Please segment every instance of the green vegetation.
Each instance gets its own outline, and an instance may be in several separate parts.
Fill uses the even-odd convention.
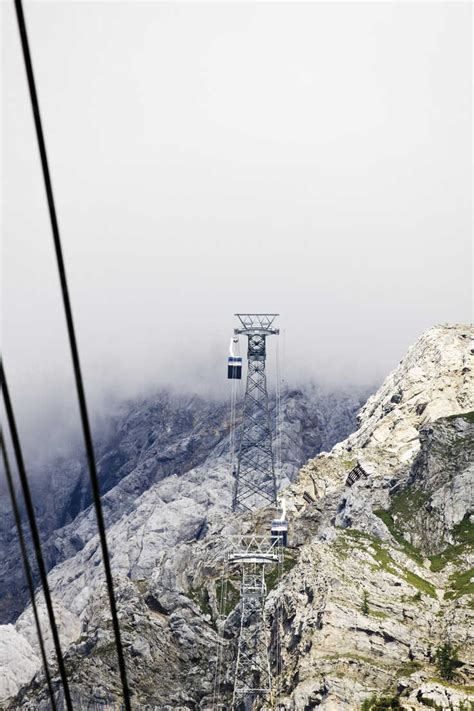
[[[342,464],[346,470],[352,470],[357,464],[357,459],[349,459],[347,460],[342,460]]]
[[[430,556],[431,566],[431,571],[436,572],[441,571],[449,562],[459,566],[461,563],[461,556],[466,553],[472,550],[474,546],[474,526],[470,521],[470,517],[467,513],[462,520],[453,527],[452,533],[455,540],[456,544],[448,546],[445,550],[438,554]]]
[[[408,487],[399,493],[393,496],[391,500],[390,512],[403,518],[408,518],[419,511],[424,505],[429,498],[430,494],[414,487]]]
[[[375,570],[380,569],[403,579],[409,584],[417,589],[420,595],[418,598],[418,592],[414,598],[416,600],[421,599],[421,592],[435,599],[437,598],[435,587],[428,581],[416,574],[396,563],[388,551],[380,541],[369,535],[353,529],[347,529],[344,533],[348,536],[356,541],[370,543],[369,547],[364,549],[371,554],[377,564],[374,568]]]
[[[446,642],[437,648],[435,655],[437,669],[442,679],[449,681],[453,680],[455,678],[456,670],[462,664],[458,658],[457,651],[449,642]]]
[[[385,612],[371,609],[369,612],[370,615],[377,618],[381,619],[385,619],[389,617],[390,616],[386,613]]]
[[[410,571],[404,568],[404,577],[407,582],[414,587],[418,589],[420,593],[424,593],[437,600],[436,589],[430,582]]]
[[[344,529],[344,534],[355,540],[363,540],[367,541],[371,543],[375,540],[373,536],[364,532],[360,531],[356,529],[352,529],[348,528],[349,529]]]
[[[297,559],[296,555],[287,549],[285,549],[281,573],[284,575],[287,573],[296,565]],[[265,575],[265,579],[267,588],[267,592],[269,592],[277,585],[278,581],[279,570],[277,566],[273,566],[271,570]]]
[[[424,557],[412,544],[411,545],[397,529],[391,513],[381,509],[373,511],[379,517],[387,527],[395,540],[403,548],[404,552],[418,564],[423,565]],[[391,508],[391,512],[395,509]]]
[[[361,711],[382,711],[386,709],[403,709],[397,696],[386,696],[378,698],[375,695],[370,698],[365,700],[364,701],[361,706]]]
[[[467,695],[474,695],[474,685],[458,684],[452,681],[447,681],[439,677],[431,677],[430,680],[431,681],[444,686],[450,689],[458,691],[460,693],[464,693]]]
[[[199,606],[204,615],[208,615],[212,617],[212,610],[210,604],[209,598],[209,594],[207,588],[203,586],[199,588],[191,590],[190,595],[191,599]]]
[[[233,610],[236,606],[238,602],[240,597],[239,592],[230,581],[227,581],[227,587],[226,604],[223,613],[226,618]],[[219,607],[221,603],[221,599],[223,592],[224,581],[221,579],[216,582],[216,598]]]
[[[474,701],[460,701],[459,706],[459,711],[474,711]]]
[[[471,412],[457,414],[449,416],[446,417],[446,420],[451,420],[460,418],[465,420],[466,421],[471,424],[474,424],[474,411],[469,411]]]
[[[422,705],[432,708],[436,709],[438,711],[443,711],[443,707],[438,704],[434,701],[430,699],[428,699],[420,698],[419,700]]]
[[[396,675],[399,677],[409,676],[414,673],[420,669],[422,665],[418,661],[410,660],[403,664],[397,671]]]
[[[466,513],[463,519],[457,524],[453,528],[453,535],[456,540],[460,543],[474,545],[474,524],[470,522],[470,515]]]
[[[371,550],[369,550],[373,557],[376,562],[379,563],[379,567],[392,574],[396,574],[396,564],[395,562],[388,552],[380,542],[376,540],[374,540],[371,545]]]
[[[455,571],[449,578],[449,588],[445,596],[446,599],[456,599],[464,595],[474,595],[474,569],[472,568],[465,571]]]
[[[368,600],[368,594],[366,590],[364,590],[362,599],[361,610],[364,615],[368,615],[370,611]]]

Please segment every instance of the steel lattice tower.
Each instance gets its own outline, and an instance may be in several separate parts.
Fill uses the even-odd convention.
[[[236,711],[251,709],[257,698],[268,702],[272,694],[272,681],[264,607],[267,591],[265,576],[267,566],[276,567],[280,576],[283,557],[282,549],[279,540],[271,540],[266,536],[251,535],[242,537],[240,544],[229,557],[229,564],[239,564],[242,574],[240,596],[240,627],[235,668],[232,708]]]
[[[242,326],[233,330],[236,335],[242,334],[248,336],[248,369],[239,448],[238,453],[233,505],[234,510],[251,510],[261,505],[276,504],[277,496],[270,413],[265,370],[266,352],[266,338],[270,335],[277,335],[279,330],[271,327],[278,314],[236,314]]]

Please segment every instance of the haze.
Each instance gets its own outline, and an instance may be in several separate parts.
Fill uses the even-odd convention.
[[[86,385],[94,418],[110,397],[127,397],[168,386],[213,393],[226,392],[225,360],[236,311],[278,311],[284,335],[284,371],[289,382],[312,378],[325,383],[378,384],[422,331],[437,323],[471,321],[472,142],[471,3],[263,3],[257,4],[33,2],[25,8]],[[13,3],[2,3],[3,66],[2,109],[3,270],[3,346],[5,362],[25,439],[44,438],[46,448],[60,424],[76,424],[75,394],[46,204]]]

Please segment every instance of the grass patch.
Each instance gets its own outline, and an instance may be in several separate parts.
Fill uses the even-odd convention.
[[[437,599],[436,589],[431,583],[412,572],[408,570],[404,569],[403,572],[403,576],[408,583],[419,590],[420,593],[424,593],[435,599]]]
[[[400,702],[397,696],[388,696],[378,697],[374,696],[364,700],[361,706],[361,711],[383,711],[386,709],[397,709],[402,710],[403,707],[400,704]]]
[[[382,544],[377,541],[373,541],[371,545],[371,550],[369,550],[374,559],[379,565],[379,567],[393,574],[397,574],[396,571],[396,564],[395,562],[387,550],[383,546]]]
[[[357,459],[350,459],[348,460],[342,460],[342,464],[346,470],[352,470],[357,464]]]
[[[382,611],[374,610],[370,609],[368,614],[373,617],[381,619],[383,619],[390,618],[388,614]]]
[[[442,706],[441,706],[434,701],[430,699],[426,699],[421,697],[419,700],[421,704],[427,707],[433,708],[437,710],[438,711],[443,711],[443,710]]]
[[[223,613],[226,618],[235,608],[239,601],[240,597],[239,591],[234,586],[229,580],[227,585],[225,605]],[[222,595],[224,583],[222,579],[216,582],[216,598],[219,607]]]
[[[409,676],[419,670],[422,666],[422,664],[416,661],[408,661],[400,666],[396,673],[397,677]]]
[[[356,540],[362,540],[367,541],[370,545],[366,550],[370,553],[377,564],[374,568],[381,570],[402,578],[409,584],[417,589],[420,594],[424,593],[437,600],[436,589],[431,583],[412,572],[398,565],[380,541],[364,533],[351,529],[347,529],[345,533]],[[419,600],[416,594],[413,599]],[[418,554],[422,562],[422,557]]]
[[[445,550],[438,554],[430,556],[431,568],[432,572],[440,572],[448,563],[459,564],[461,555],[468,552],[471,552],[474,547],[474,526],[469,519],[469,514],[466,514],[460,523],[455,525],[452,530],[453,536],[456,540],[456,544],[448,546]]]
[[[440,553],[428,557],[431,563],[430,568],[432,572],[441,572],[449,563],[458,564],[460,563],[459,557],[466,549],[465,544],[456,545],[450,546]]]
[[[418,564],[423,566],[424,559],[421,553],[411,544],[406,540],[402,534],[398,531],[391,513],[392,508],[388,511],[381,509],[375,510],[374,514],[380,518],[386,526],[397,543],[403,548],[404,552]],[[399,497],[403,496],[400,493]]]
[[[464,595],[474,595],[474,569],[472,568],[462,572],[455,571],[449,578],[449,588],[445,596],[446,599],[456,599]]]
[[[469,411],[471,412],[457,414],[445,417],[446,420],[463,419],[469,423],[474,425],[474,411]]]
[[[399,515],[403,518],[410,517],[421,509],[430,497],[430,494],[418,489],[412,487],[408,487],[399,493],[394,495],[391,500],[390,511],[393,514]]]
[[[278,566],[274,565],[270,571],[265,575],[265,579],[268,593],[275,588],[279,581],[279,572]],[[281,572],[282,576],[289,572],[296,564],[297,560],[296,555],[285,549]]]
[[[348,528],[343,530],[344,535],[348,536],[354,540],[361,541],[365,540],[372,543],[375,540],[373,536],[364,532],[362,532],[356,529],[352,529]]]
[[[467,695],[474,694],[474,685],[467,685],[457,684],[453,682],[449,682],[437,676],[429,677],[429,681],[439,684],[447,688],[449,688],[461,693],[465,693]]]
[[[388,572],[396,575],[397,574],[395,562],[389,553],[384,547],[381,541],[370,535],[355,529],[344,529],[344,535],[359,543],[367,543],[368,547],[364,545],[360,548],[369,553],[373,558],[377,565],[373,566],[373,570],[378,570],[382,569]]]
[[[466,514],[463,519],[459,523],[454,526],[452,531],[455,539],[461,544],[466,544],[474,546],[474,524],[470,522],[470,515]]]
[[[208,590],[204,587],[196,589],[192,589],[190,592],[190,596],[192,600],[196,603],[201,610],[204,615],[209,615],[212,619],[212,610],[210,604]]]

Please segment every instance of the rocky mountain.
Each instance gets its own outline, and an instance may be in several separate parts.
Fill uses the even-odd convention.
[[[106,430],[97,432],[95,446],[106,521],[109,527],[134,509],[141,495],[157,483],[161,501],[154,500],[154,510],[162,510],[163,522],[170,523],[168,544],[193,537],[205,526],[206,512],[216,507],[229,507],[230,486],[226,479],[229,444],[229,403],[195,396],[181,396],[161,391],[151,399],[123,404],[111,418]],[[96,534],[95,512],[91,506],[90,485],[85,461],[81,453],[73,451],[69,457],[63,457],[38,470],[29,470],[33,496],[48,570],[74,555]],[[356,427],[356,414],[365,397],[361,391],[331,392],[315,385],[308,385],[304,388],[283,392],[281,438],[285,465],[281,475],[283,484],[294,479],[301,465],[316,452],[328,449]],[[7,492],[0,497],[0,623],[14,622],[25,606],[28,597],[22,567],[18,563],[18,543]]]
[[[421,337],[360,412],[358,430],[306,464],[284,494],[289,510],[290,534],[281,579],[268,572],[266,613],[274,686],[279,708],[337,710],[399,708],[420,710],[429,707],[462,711],[474,707],[474,655],[472,646],[474,574],[473,570],[474,394],[472,371],[472,329],[462,325],[433,328]],[[218,615],[225,557],[233,535],[252,531],[267,534],[273,511],[263,509],[247,516],[230,515],[223,504],[227,473],[220,469],[218,447],[211,467],[195,467],[175,483],[172,476],[152,484],[109,529],[120,617],[135,709],[214,709],[217,647],[220,643],[225,667],[219,701],[228,708],[239,625],[238,571],[230,570],[224,620]],[[101,580],[97,540],[92,536],[74,555],[55,566],[49,576],[62,631],[71,686],[77,708],[113,708],[121,696],[110,619]],[[49,709],[49,702],[41,671],[4,705],[8,708]],[[29,608],[14,625],[0,628],[4,635],[18,634],[23,643],[17,659],[34,659],[36,647]],[[189,539],[177,533],[173,522],[184,510]],[[10,685],[27,682],[32,670],[10,675]],[[449,675],[439,662],[442,649],[452,660]],[[277,647],[280,651],[281,672],[277,674]],[[269,703],[257,702],[254,708],[270,708]],[[209,476],[205,493],[200,483]],[[61,699],[59,679],[54,680]]]
[[[209,515],[230,509],[232,482],[229,477],[229,404],[198,397],[185,397],[163,392],[151,399],[124,405],[96,441],[97,458],[114,571],[133,579],[141,579],[152,574],[159,551],[205,535]],[[68,599],[60,609],[60,618],[66,641],[74,639],[89,596],[102,579],[94,512],[90,504],[88,476],[83,459],[76,455],[53,462],[50,471],[30,472],[36,509],[48,566],[62,578],[63,570],[73,570],[74,581],[64,587]],[[285,464],[280,476],[282,483],[294,479],[301,465],[316,450],[327,449],[356,426],[356,414],[365,397],[359,391],[331,392],[315,385],[308,385],[303,389],[286,390],[281,396],[281,446]],[[18,559],[18,542],[7,496],[1,498],[0,546],[0,608],[4,622],[14,622],[27,603],[23,571]],[[6,655],[0,667],[0,696],[13,693],[40,663],[26,638],[36,645],[26,613],[26,624],[21,617],[15,625],[0,626],[0,655]],[[26,632],[21,645],[11,645],[17,628]],[[44,480],[48,479],[48,496],[44,497]],[[272,399],[272,413],[275,420],[275,403]]]

